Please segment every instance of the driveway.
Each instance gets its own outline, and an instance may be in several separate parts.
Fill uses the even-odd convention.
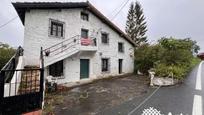
[[[48,97],[53,99],[51,103],[48,103],[53,106],[51,107],[47,107],[47,111],[53,111],[54,114],[59,115],[92,115],[99,114],[104,111],[108,110],[116,106],[118,106],[126,102],[135,98],[141,98],[145,95],[147,95],[155,90],[155,88],[149,88],[149,78],[143,76],[139,76],[131,75],[130,76],[117,78],[106,79],[94,82],[94,83],[89,84],[78,87],[75,88],[68,91],[49,95]]]
[[[193,69],[189,74],[184,82],[175,86],[167,87],[157,87],[153,88],[149,87],[148,82],[149,82],[149,78],[142,76],[134,76],[134,75],[122,78],[115,79],[111,79],[99,81],[94,83],[82,86],[63,93],[61,95],[62,98],[60,103],[54,104],[53,112],[57,115],[143,115],[149,115],[144,113],[152,113],[148,110],[154,110],[154,112],[160,113],[163,115],[203,115],[203,108],[204,103],[203,99],[204,95],[204,85],[202,85],[204,82],[204,64],[201,63]]]

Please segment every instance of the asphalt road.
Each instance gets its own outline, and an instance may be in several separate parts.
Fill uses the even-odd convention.
[[[203,99],[204,95],[204,63],[202,62],[201,61],[200,65],[196,66],[188,76],[184,82],[183,84],[178,85],[170,87],[162,87],[152,88],[152,91],[141,98],[135,98],[120,105],[101,112],[100,115],[140,115],[146,111],[151,108],[155,109],[163,115],[204,115],[204,103]],[[143,115],[147,115],[149,114],[145,114]],[[155,115],[157,114],[152,114]]]

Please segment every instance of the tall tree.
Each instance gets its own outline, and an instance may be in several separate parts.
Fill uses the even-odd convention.
[[[141,4],[137,1],[134,3],[136,4],[132,3],[131,2],[130,8],[128,12],[127,20],[126,25],[126,32],[129,37],[131,37],[131,38],[137,45],[138,46],[147,42],[147,38],[146,34],[147,30],[147,24],[145,20],[145,18]]]
[[[134,37],[134,25],[135,27],[134,21],[135,23],[134,19],[135,15],[134,17],[134,3],[132,2],[130,6],[130,8],[128,12],[127,20],[126,25],[126,32],[129,36],[130,37],[133,39]]]

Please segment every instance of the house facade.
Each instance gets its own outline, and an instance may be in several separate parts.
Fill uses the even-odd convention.
[[[14,6],[23,23],[25,28],[24,35],[24,42],[23,46],[24,50],[24,65],[32,65],[38,66],[39,62],[40,52],[42,46],[44,56],[45,70],[45,76],[51,76],[57,79],[58,83],[76,82],[83,80],[99,79],[104,77],[121,75],[133,72],[134,68],[134,55],[133,51],[135,45],[133,41],[127,36],[116,26],[101,13],[92,5],[88,2],[82,2],[78,3],[13,3]]]

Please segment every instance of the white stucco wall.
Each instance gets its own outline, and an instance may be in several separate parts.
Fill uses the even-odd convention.
[[[83,9],[65,9],[60,11],[52,10],[31,10],[28,12],[26,12],[25,19],[25,36],[24,43],[25,55],[27,63],[35,63],[31,61],[39,58],[40,52],[40,47],[46,48],[71,37],[77,35],[81,35],[81,28],[88,29],[89,31],[89,36],[94,35],[97,39],[98,50],[95,52],[82,52],[67,58],[64,61],[64,72],[65,78],[58,81],[61,83],[68,82],[80,81],[80,59],[90,59],[90,78],[96,78],[119,74],[118,69],[118,59],[123,59],[123,73],[132,73],[134,68],[134,59],[129,55],[133,50],[133,46],[126,40],[104,23],[100,20],[94,15],[89,12],[89,22],[80,19],[80,13]],[[49,18],[61,21],[65,23],[65,38],[63,39],[51,37],[48,36],[49,22]],[[110,73],[101,73],[101,58],[110,58]],[[105,45],[101,43],[101,32],[109,33],[109,44]],[[118,53],[118,42],[124,43],[124,47],[125,49],[124,53]]]

